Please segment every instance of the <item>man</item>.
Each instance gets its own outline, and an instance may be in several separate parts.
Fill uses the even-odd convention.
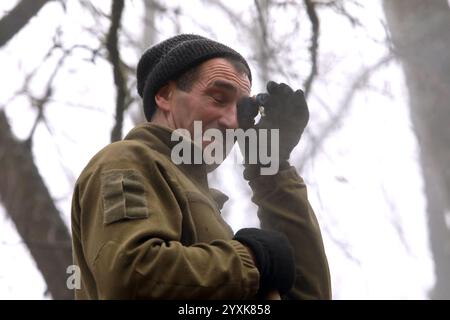
[[[81,269],[81,289],[74,291],[77,299],[250,299],[277,297],[278,293],[286,299],[327,299],[331,297],[329,271],[318,224],[307,198],[305,184],[287,161],[291,150],[298,142],[308,119],[308,110],[301,91],[294,92],[286,85],[269,82],[265,102],[266,114],[257,125],[252,122],[259,106],[250,95],[251,73],[247,63],[241,55],[227,46],[197,35],[178,35],[149,48],[140,59],[137,69],[138,92],[143,99],[144,110],[148,123],[137,126],[122,141],[111,144],[102,150],[91,160],[78,179],[73,196],[72,213],[73,248],[75,264]],[[179,129],[183,140],[194,133],[195,121],[201,121],[202,130],[217,129],[221,132],[232,129],[245,128],[250,130],[279,129],[280,143],[278,164],[280,169],[276,174],[262,176],[261,169],[267,165],[260,162],[246,165],[244,175],[253,190],[253,200],[259,207],[258,213],[262,229],[250,228],[239,230],[235,235],[219,214],[226,196],[217,191],[208,188],[207,171],[212,168],[203,163],[174,163],[171,152],[178,142],[173,136]],[[188,140],[194,151],[203,150],[211,143],[205,140],[198,143]]]

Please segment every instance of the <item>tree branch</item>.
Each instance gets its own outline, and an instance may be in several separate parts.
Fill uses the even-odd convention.
[[[372,66],[362,71],[360,75],[355,79],[346,94],[340,108],[331,118],[327,125],[326,124],[319,134],[314,136],[311,135],[311,143],[312,147],[304,153],[304,158],[300,160],[301,165],[299,169],[302,171],[308,160],[314,159],[324,142],[339,126],[349,109],[354,96],[358,89],[366,83],[374,71],[392,60],[393,56],[389,53]]]
[[[304,88],[305,98],[309,95],[314,78],[317,74],[318,70],[317,64],[317,60],[319,32],[319,27],[320,25],[315,6],[315,3],[310,0],[304,0],[304,1],[309,19],[310,19],[312,31],[310,51],[311,59],[311,70],[309,75],[307,79],[304,84]]]
[[[22,0],[4,17],[0,21],[0,47],[4,46],[7,42],[17,34],[40,10],[45,4],[52,0]]]
[[[267,23],[268,13],[268,8],[270,4],[267,0],[263,0],[261,5],[261,0],[254,0],[255,5],[257,13],[257,17],[259,28],[255,28],[258,36],[256,45],[258,46],[256,52],[258,52],[257,56],[257,60],[259,64],[260,68],[261,75],[261,79],[263,83],[269,81],[269,63],[271,56],[270,51],[270,47],[268,41]]]

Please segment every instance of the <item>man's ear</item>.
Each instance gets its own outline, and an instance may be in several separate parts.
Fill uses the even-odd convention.
[[[174,81],[173,83],[172,81],[160,88],[157,92],[155,96],[155,101],[159,109],[166,112],[170,111],[172,102],[172,96],[174,88]]]

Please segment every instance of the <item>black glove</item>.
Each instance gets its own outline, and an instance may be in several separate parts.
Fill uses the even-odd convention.
[[[238,241],[247,246],[252,252],[255,258],[257,267],[260,273],[260,287],[257,295],[262,295],[270,290],[277,289],[282,294],[287,293],[293,286],[295,279],[295,265],[292,248],[286,236],[278,232],[258,229],[256,228],[246,228],[238,231],[235,235],[233,239]]]
[[[237,114],[239,125],[244,130],[251,128],[260,129],[279,129],[279,160],[280,168],[287,167],[290,154],[299,141],[309,119],[309,112],[305,98],[302,90],[293,91],[291,87],[283,83],[278,84],[270,80],[267,85],[267,90],[268,94],[259,94],[255,99],[248,97],[241,99],[237,106]],[[254,118],[257,114],[259,104],[264,106],[264,115],[256,125],[254,122]],[[255,171],[255,166],[246,166],[246,171]],[[270,144],[266,150],[271,150]],[[272,141],[269,137],[268,144]],[[243,151],[245,155],[247,150]],[[244,177],[246,172],[244,170]]]

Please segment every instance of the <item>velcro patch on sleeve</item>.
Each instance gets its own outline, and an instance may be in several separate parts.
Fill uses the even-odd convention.
[[[147,198],[144,180],[145,178],[138,172],[134,170],[125,170],[117,169],[104,172],[101,177],[101,184],[104,210],[103,214],[104,214],[103,220],[104,224],[108,224],[125,219],[141,219],[149,217],[149,211],[147,205]]]

